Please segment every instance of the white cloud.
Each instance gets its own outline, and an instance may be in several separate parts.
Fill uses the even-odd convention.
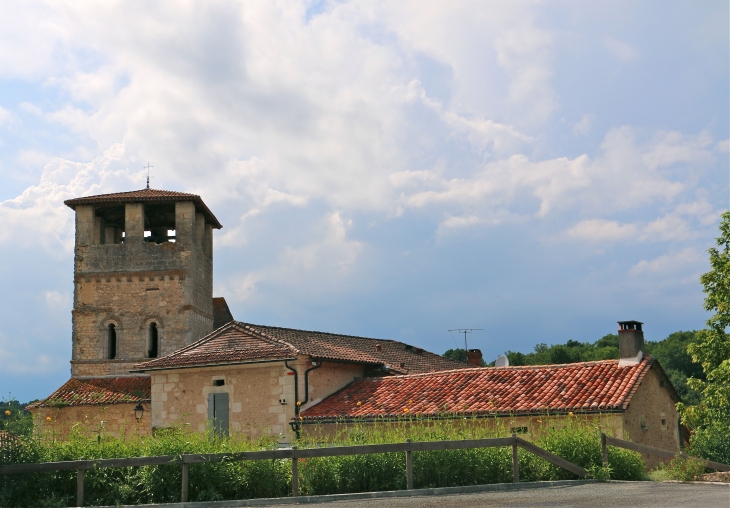
[[[622,61],[628,62],[637,60],[639,57],[639,53],[634,47],[627,43],[609,36],[604,39],[604,46],[613,56]]]
[[[606,241],[615,241],[633,238],[637,236],[639,229],[635,224],[622,224],[616,221],[611,221],[600,219],[593,219],[580,222],[566,232],[567,237],[597,242]]]
[[[730,139],[725,139],[727,140],[718,141],[715,146],[715,149],[717,152],[726,153],[730,152]]]
[[[574,124],[572,128],[573,134],[577,136],[583,136],[589,133],[593,123],[595,117],[591,114],[584,114],[579,121]]]
[[[630,274],[655,273],[660,273],[660,274],[678,271],[687,266],[704,260],[704,256],[694,248],[689,247],[680,251],[667,254],[659,257],[650,261],[642,260],[631,268]]]

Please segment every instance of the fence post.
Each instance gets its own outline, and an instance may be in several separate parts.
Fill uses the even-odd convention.
[[[603,466],[606,467],[608,466],[607,439],[606,434],[602,432],[601,435],[601,440],[602,458]]]
[[[512,438],[515,440],[512,446],[512,465],[513,479],[513,483],[519,483],[519,471],[518,450],[518,446],[516,440],[516,434],[512,433]]]
[[[299,497],[298,478],[298,459],[295,455],[292,459],[292,497]],[[296,445],[291,447],[293,451],[297,449]]]
[[[76,506],[83,507],[84,503],[84,469],[77,469],[77,502]]]
[[[181,498],[181,502],[187,502],[189,494],[188,495],[189,481],[189,464],[185,460],[185,453],[182,456],[182,475]]]
[[[406,453],[406,464],[407,486],[407,490],[413,489],[413,470],[412,453],[410,447],[411,439],[406,439],[407,446]]]

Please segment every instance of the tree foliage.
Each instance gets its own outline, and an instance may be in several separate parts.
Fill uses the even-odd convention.
[[[704,378],[695,377],[688,380],[688,385],[701,393],[700,401],[696,406],[678,405],[683,422],[695,428],[692,444],[696,451],[707,458],[724,462],[730,462],[730,337],[727,332],[730,321],[730,212],[725,212],[720,223],[720,235],[716,241],[716,247],[709,249],[711,270],[701,276],[701,282],[706,296],[704,304],[705,309],[713,313],[707,323],[707,329],[701,331],[696,334],[696,340],[688,346],[688,351],[694,361],[702,366]]]

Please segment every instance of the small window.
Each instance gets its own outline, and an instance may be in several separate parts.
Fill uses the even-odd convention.
[[[511,433],[518,434],[527,434],[528,432],[528,427],[526,426],[521,426],[519,427],[512,427],[511,429]]]
[[[662,430],[667,430],[667,421],[665,413],[661,413],[660,415],[661,421],[661,426]]]
[[[648,427],[645,415],[641,415],[640,418],[640,426],[643,431],[648,431]]]
[[[114,324],[109,324],[107,329],[108,349],[108,359],[115,359],[117,355],[117,342],[115,326]]]
[[[222,379],[215,379],[217,380],[213,380],[213,386],[223,386],[225,385],[225,381]]]
[[[149,339],[148,358],[157,358],[159,350],[159,342],[157,324],[152,322],[149,326]]]

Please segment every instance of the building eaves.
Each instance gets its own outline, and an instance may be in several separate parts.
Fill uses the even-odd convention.
[[[116,193],[82,197],[67,200],[63,203],[75,210],[76,206],[83,205],[98,205],[118,203],[154,203],[188,201],[194,202],[198,210],[205,215],[208,222],[216,229],[221,229],[222,225],[207,206],[199,195],[174,191],[161,190],[155,189],[143,189],[134,191]]]

